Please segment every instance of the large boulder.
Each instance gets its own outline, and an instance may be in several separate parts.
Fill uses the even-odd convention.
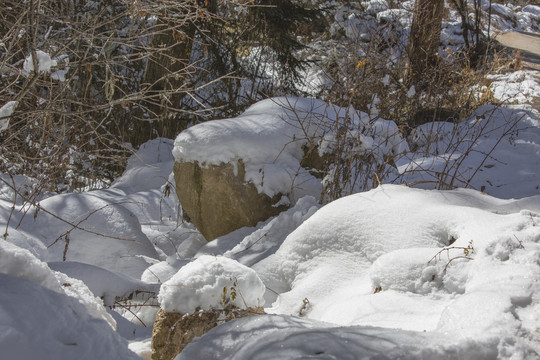
[[[188,215],[190,220],[204,236],[209,241],[245,226],[251,227],[262,221],[274,216],[288,208],[288,203],[280,204],[281,194],[277,194],[272,197],[259,193],[253,183],[246,183],[245,178],[245,166],[241,159],[237,161],[237,174],[232,164],[226,162],[219,165],[210,165],[203,167],[197,162],[176,162],[174,166],[174,172],[176,184],[176,192],[184,212]]]
[[[309,172],[308,165],[302,162],[308,150],[318,148],[325,134],[329,134],[332,130],[323,124],[323,119],[335,119],[343,109],[330,107],[326,103],[314,99],[279,98],[265,100],[252,106],[243,114],[235,118],[210,121],[188,128],[177,137],[173,153],[176,161],[174,169],[177,193],[185,213],[208,241],[245,226],[253,226],[285,210],[303,196],[308,195],[319,197],[322,189],[321,180]]]

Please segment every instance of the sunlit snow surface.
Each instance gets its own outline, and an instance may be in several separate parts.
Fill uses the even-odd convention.
[[[517,198],[540,194],[540,178],[537,173],[540,168],[540,117],[538,112],[528,105],[499,106],[483,106],[477,109],[473,115],[458,124],[447,122],[428,123],[415,128],[409,137],[409,141],[414,150],[398,158],[396,162],[400,175],[396,180],[390,177],[382,182],[405,183],[428,189],[437,188],[438,181],[451,186],[466,186],[502,198]]]
[[[175,360],[251,359],[255,360],[284,359],[337,359],[341,360],[378,359],[384,360],[391,359],[494,359],[497,353],[497,346],[494,342],[476,341],[465,341],[458,345],[456,340],[440,334],[422,333],[393,329],[362,326],[349,326],[345,327],[303,319],[297,317],[265,315],[234,320],[210,331],[207,335],[195,340],[178,355]]]
[[[540,196],[523,200],[501,200],[470,190],[440,191],[411,189],[403,186],[385,185],[374,190],[340,199],[322,208],[290,235],[276,253],[253,266],[268,287],[281,290],[278,297],[269,292],[267,300],[276,300],[267,311],[280,314],[302,315],[308,318],[345,325],[365,325],[449,334],[453,339],[476,339],[480,342],[492,337],[504,342],[506,338],[529,340],[532,347],[536,346],[538,309],[540,237]],[[527,328],[523,319],[534,319]],[[470,247],[469,254],[465,255],[464,248]],[[304,306],[306,297],[310,302]]]

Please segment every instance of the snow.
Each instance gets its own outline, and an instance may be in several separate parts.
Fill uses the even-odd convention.
[[[170,279],[163,284],[158,297],[161,308],[167,312],[192,313],[198,310],[222,309],[229,305],[244,309],[251,307],[259,307],[264,305],[263,295],[266,290],[265,286],[253,270],[231,259],[225,257],[204,255],[183,267]]]
[[[538,151],[540,123],[536,112],[523,104],[501,108],[483,107],[461,124],[434,123],[417,128],[408,140],[416,149],[411,151],[393,122],[379,119],[362,133],[366,149],[380,148],[382,153],[399,155],[397,182],[424,179],[430,173],[419,169],[432,160],[435,172],[438,159],[461,156],[471,143],[478,154],[488,152],[513,123],[516,130],[499,142],[473,184],[498,198],[472,189],[427,190],[389,184],[331,202],[323,207],[310,195],[297,199],[290,209],[251,228],[243,228],[209,243],[189,224],[178,222],[180,211],[173,194],[164,197],[164,187],[171,182],[173,140],[157,139],[144,145],[130,160],[125,173],[110,188],[77,194],[50,195],[41,201],[37,215],[24,217],[19,228],[8,226],[8,242],[0,242],[0,268],[10,276],[30,280],[40,292],[50,289],[82,306],[89,317],[78,320],[117,324],[118,333],[131,341],[130,349],[148,358],[150,330],[135,324],[150,324],[158,307],[133,308],[133,316],[126,312],[105,312],[101,298],[106,305],[139,290],[157,293],[161,308],[188,313],[227,306],[266,306],[265,312],[274,314],[223,324],[186,348],[179,358],[249,358],[283,356],[323,356],[345,358],[360,354],[390,358],[459,358],[464,353],[475,359],[534,357],[539,353],[538,330],[540,307],[538,286],[540,246],[540,195],[538,191]],[[21,221],[19,210],[29,209],[31,215],[37,210],[15,198],[12,189],[3,182],[1,219],[7,222],[14,199],[16,204],[11,224]],[[277,114],[269,103],[257,113],[248,111],[255,132],[256,124]],[[71,222],[95,233],[106,232],[116,238],[102,238],[51,217],[43,209],[58,214]],[[244,133],[234,127],[246,125],[237,118],[224,123],[231,139]],[[32,190],[32,179],[14,177],[14,187]],[[65,241],[45,248],[70,229],[70,241],[64,262]],[[369,115],[350,111],[357,124],[370,124]],[[320,138],[321,149],[332,149],[331,132]],[[477,158],[465,159],[462,167],[477,165]],[[456,151],[450,150],[456,137],[462,139]],[[204,127],[196,126],[189,131],[198,136]],[[211,122],[208,134],[219,138]],[[0,322],[11,324],[6,316],[0,315]],[[124,342],[116,351],[128,351]],[[118,238],[130,238],[129,246]],[[472,129],[483,129],[480,137]],[[248,156],[264,156],[253,151]],[[245,144],[237,149],[249,150]]]
[[[20,228],[9,231],[9,239],[16,239],[17,235],[25,235],[34,242],[26,242],[26,248],[31,247],[34,252],[39,253],[47,246],[47,261],[72,261],[85,263],[138,279],[149,266],[177,252],[182,240],[196,238],[201,235],[193,228],[178,229],[177,219],[179,207],[169,175],[172,171],[173,159],[171,153],[173,140],[157,139],[144,145],[131,159],[123,176],[116,180],[110,188],[90,192],[54,195],[42,200],[39,204],[39,210],[32,206],[29,211],[37,216],[27,216],[22,219]],[[13,201],[13,191],[6,185],[0,189],[5,196],[6,201]],[[23,189],[28,182],[24,179],[14,178],[17,187]],[[198,248],[186,248],[185,252],[194,254]],[[168,185],[171,194],[164,196],[164,187]],[[37,233],[34,229],[41,229]]]
[[[365,7],[365,11],[371,14],[376,14],[384,11],[388,9],[388,4],[386,0],[372,0],[368,1],[365,1],[361,2],[361,6]]]
[[[408,140],[416,149],[410,150],[393,122],[380,119],[370,125],[369,116],[349,109],[357,124],[366,124],[361,152],[380,147],[382,153],[399,155],[396,172],[398,183],[426,179],[425,163],[431,161],[435,173],[440,159],[462,156],[470,143],[480,155],[490,150],[511,125],[517,130],[504,135],[471,185],[495,196],[471,189],[428,190],[388,184],[332,202],[323,207],[312,196],[299,197],[290,209],[251,228],[243,228],[209,243],[189,224],[179,222],[180,211],[173,194],[164,196],[165,185],[172,185],[173,140],[157,139],[144,145],[130,160],[125,173],[110,188],[77,194],[50,195],[42,200],[35,219],[18,212],[28,208],[30,216],[37,210],[15,198],[12,189],[3,182],[0,217],[6,223],[16,200],[6,242],[0,242],[0,270],[9,276],[32,281],[30,287],[42,297],[49,288],[64,300],[53,299],[60,306],[75,302],[86,315],[66,321],[86,324],[87,335],[96,320],[105,325],[107,337],[115,322],[119,334],[131,341],[130,349],[148,358],[150,329],[135,325],[151,323],[158,306],[133,308],[133,316],[126,312],[105,312],[101,298],[107,306],[137,290],[159,293],[158,300],[164,310],[188,313],[227,306],[266,306],[267,315],[223,324],[186,348],[179,358],[247,358],[319,356],[346,358],[362,354],[384,358],[458,358],[464,353],[474,359],[533,357],[540,353],[538,338],[540,306],[538,285],[540,246],[540,195],[538,191],[538,151],[540,123],[536,112],[523,104],[500,108],[483,107],[461,124],[433,123],[417,128]],[[276,109],[268,102],[257,111],[248,110],[253,133],[259,124],[270,124]],[[232,143],[235,136],[245,136],[243,116],[223,122]],[[187,134],[219,136],[211,122],[207,128],[195,125]],[[238,149],[258,161],[265,151],[247,151],[250,140],[240,139]],[[14,177],[14,187],[32,190],[32,179]],[[125,343],[117,341],[118,358],[132,356]],[[332,133],[320,137],[321,149],[332,149]],[[68,231],[70,240],[64,261],[65,239],[50,247],[46,247]],[[0,313],[0,324],[18,330],[6,314]],[[44,209],[71,221],[71,226],[45,213]],[[200,162],[206,155],[220,157],[201,145]],[[465,168],[479,163],[475,157],[462,161]],[[4,299],[0,309],[21,306]],[[30,328],[19,330],[26,339],[35,335]],[[456,137],[462,139],[456,150],[450,150]],[[93,233],[106,232],[114,238],[103,238]],[[299,99],[298,104],[314,103],[313,99]],[[37,348],[48,349],[51,345],[38,342]],[[292,150],[282,156],[297,159]],[[290,123],[276,129],[291,130]],[[24,349],[17,348],[12,351],[25,355]],[[73,228],[73,224],[84,225],[84,230]],[[289,131],[280,140],[292,137]],[[198,155],[188,149],[183,154]],[[88,335],[101,342],[99,335]],[[2,177],[11,185],[12,178]]]
[[[299,314],[307,320],[300,321],[310,328],[316,325],[321,333],[330,336],[336,333],[336,326],[353,326],[342,331],[387,331],[395,336],[386,340],[403,345],[406,350],[396,346],[397,353],[412,359],[423,351],[437,356],[450,350],[449,358],[456,358],[455,354],[474,349],[472,358],[491,358],[508,354],[526,356],[538,353],[537,318],[540,267],[538,263],[540,233],[539,224],[540,197],[518,200],[502,200],[471,190],[461,189],[450,191],[422,190],[393,185],[384,185],[376,189],[337,200],[320,209],[292,233],[275,253],[252,266],[269,289],[266,294],[267,312],[283,315],[286,322],[295,322]],[[272,318],[227,325],[215,334],[210,333],[194,344],[193,353],[189,349],[179,358],[211,358],[243,354],[243,349],[252,347],[276,349],[277,344],[283,345],[284,356],[295,354],[310,355],[315,349],[283,344],[288,337],[307,338],[294,343],[318,343],[318,337],[298,324],[288,325],[287,331],[279,331]],[[342,358],[343,354],[325,343],[320,350]],[[411,349],[403,344],[410,335],[421,347]],[[526,328],[520,324],[521,317],[531,319]],[[244,331],[255,341],[246,346]],[[264,330],[264,335],[257,335],[257,321]],[[469,259],[465,258],[464,249],[470,247]],[[246,352],[245,358],[252,358],[253,353]],[[340,333],[341,342],[349,338]],[[361,343],[359,338],[351,347]],[[324,326],[316,321],[328,322]],[[238,334],[231,337],[228,332]]]
[[[61,272],[56,271],[55,275],[58,281],[62,286],[64,293],[69,296],[78,300],[85,308],[89,315],[95,318],[105,320],[115,331],[117,328],[117,324],[114,318],[107,312],[103,301],[98,297],[92,293],[86,284],[80,280],[72,278]]]
[[[406,93],[407,98],[411,98],[415,96],[416,94],[416,90],[414,85],[408,90],[407,95]]]
[[[527,5],[522,8],[522,11],[517,13],[516,16],[518,21],[516,22],[518,27],[523,31],[531,32],[536,33],[540,30],[540,6],[534,5]]]
[[[308,194],[320,192],[321,187],[311,175],[299,166],[303,155],[302,146],[311,138],[328,131],[314,123],[313,117],[335,117],[339,111],[318,100],[311,99],[281,98],[265,100],[252,106],[242,115],[234,119],[228,119],[206,122],[183,131],[176,139],[173,153],[177,161],[198,162],[203,165],[227,163],[231,163],[236,167],[238,159],[243,161],[246,173],[245,178],[255,184],[259,191],[271,196],[280,193],[289,193],[294,180],[302,184],[302,189],[295,189],[299,192]]]
[[[505,103],[510,103],[514,102],[521,103],[531,103],[535,97],[540,97],[540,89],[537,82],[529,71],[520,70],[509,74],[488,75],[488,79],[494,80],[490,84],[494,97]]]
[[[3,357],[11,359],[89,359],[103,358],[126,359],[139,359],[136,355],[127,349],[126,341],[113,331],[105,321],[90,317],[86,309],[76,300],[68,296],[53,291],[25,279],[3,274],[0,274],[0,281],[2,288],[0,295],[0,345]]]
[[[133,214],[120,204],[100,198],[90,193],[81,194],[63,194],[50,197],[40,202],[40,209],[35,217],[24,217],[21,228],[29,231],[33,228],[40,228],[39,238],[48,248],[48,252],[51,261],[59,261],[66,260],[83,262],[138,278],[148,266],[147,258],[157,258],[157,254],[151,243],[143,232],[137,219]]]
[[[115,298],[125,298],[137,291],[158,292],[159,286],[131,278],[125,275],[87,264],[67,261],[68,262],[51,262],[47,265],[52,269],[84,282],[96,297],[103,298],[105,306],[113,306]]]
[[[141,145],[137,152],[132,155],[129,159],[125,170],[122,176],[114,181],[110,188],[126,189],[129,193],[135,193],[141,191],[147,191],[151,189],[159,188],[168,181],[174,159],[171,152],[173,144],[171,139],[158,138],[149,141]]]
[[[35,183],[35,179],[20,175],[9,175],[1,172],[0,177],[0,200],[20,205],[23,203],[23,198],[19,194],[27,196],[32,193]]]
[[[47,73],[51,72],[51,68],[57,66],[57,61],[51,58],[51,55],[41,50],[37,50],[36,52],[38,68],[38,73]],[[28,73],[32,73],[35,69],[34,68],[34,62],[33,55],[31,54],[25,58],[23,65],[23,69]]]
[[[503,198],[518,198],[540,193],[540,180],[536,169],[540,169],[540,127],[540,119],[537,112],[528,106],[503,107],[487,106],[480,107],[470,118],[457,125],[449,123],[430,123],[417,127],[411,135],[410,140],[415,151],[406,154],[397,161],[398,169],[401,174],[401,181],[405,183],[416,183],[425,188],[437,188],[436,184],[440,181],[444,184],[459,186],[466,184],[472,188]]]
[[[129,349],[145,360],[151,360],[152,349],[151,348],[151,338],[146,339],[146,340],[130,342],[129,346]]]
[[[457,359],[466,354],[466,358],[475,359],[493,359],[496,353],[489,343],[467,342],[457,346],[454,340],[438,334],[408,332],[400,330],[358,326],[344,327],[292,317],[265,315],[234,320],[211,330],[207,335],[193,341],[174,360],[201,359],[306,359],[310,358],[347,360],[362,359]]]
[[[61,287],[50,268],[43,262],[38,259],[27,250],[5,241],[0,241],[0,273],[26,279],[35,283],[43,287],[56,292],[62,293]]]
[[[521,8],[510,3],[504,4],[498,4],[492,3],[492,20],[491,18],[492,32],[495,28],[500,31],[520,31],[536,33],[540,30],[540,7],[536,5],[527,5]],[[490,1],[484,0],[482,6],[485,12],[489,9]],[[484,25],[485,31],[488,26]]]
[[[377,284],[392,284],[401,276],[408,276],[400,285],[404,289],[418,289],[423,294],[432,279],[416,279],[429,265],[425,255],[431,250],[432,258],[453,238],[457,239],[453,246],[467,246],[472,239],[477,250],[482,247],[482,241],[488,242],[508,234],[504,241],[510,241],[514,235],[522,241],[540,235],[528,215],[519,213],[512,215],[495,215],[490,211],[477,209],[475,205],[480,201],[483,208],[496,207],[497,201],[473,191],[440,192],[411,189],[401,186],[385,185],[374,190],[340,199],[329,204],[318,211],[289,236],[277,252],[253,266],[268,287],[291,290],[280,294],[270,311],[280,313],[297,314],[304,298],[309,298],[311,306],[310,316],[318,320],[350,325],[360,322],[366,325],[365,316],[370,318],[367,324],[379,327],[378,321],[386,321],[384,317],[375,316],[367,309],[350,310],[350,303],[355,296],[359,302],[371,300]],[[395,251],[391,259],[406,258],[406,263],[392,262],[396,265],[379,275],[373,275],[380,264],[373,265],[380,257]],[[417,258],[411,258],[411,251],[403,251],[410,248],[419,248]],[[417,330],[425,325],[412,323],[406,328]],[[267,302],[273,301],[275,294],[267,293]],[[513,229],[520,226],[525,226],[520,232]],[[448,291],[441,291],[441,296],[448,296]],[[407,275],[402,274],[403,268],[408,269]],[[391,321],[400,322],[399,315]],[[417,262],[425,265],[419,269]],[[440,268],[436,276],[442,276]],[[384,264],[390,263],[382,258]]]
[[[138,280],[141,274],[150,265],[158,262],[158,251],[164,259],[182,245],[186,232],[199,233],[192,228],[178,229],[178,204],[172,187],[170,196],[164,196],[164,190],[172,170],[172,140],[157,139],[146,144],[134,156],[127,171],[110,189],[74,194],[57,195],[46,192],[41,198],[40,209],[28,204],[14,192],[14,187],[22,194],[32,194],[35,181],[26,177],[2,175],[0,186],[0,218],[5,225],[7,242],[2,240],[0,245],[12,246],[14,249],[0,249],[2,272],[15,276],[32,280],[38,285],[47,287],[74,298],[85,307],[87,313],[94,317],[105,320],[125,338],[138,341],[142,335],[146,340],[151,334],[151,328],[140,327],[141,321],[151,325],[158,308],[151,296],[159,291],[159,284]],[[114,311],[105,312],[104,301],[107,306],[116,305],[114,300],[129,296],[131,303],[146,303],[145,308],[132,305],[131,312],[116,308],[123,316]],[[121,356],[122,350],[110,351],[110,356],[121,358],[131,358],[132,353],[128,356]],[[65,236],[69,232],[69,244],[65,255],[68,261],[62,261],[66,247]],[[69,224],[46,213],[45,210],[70,222]],[[155,237],[167,238],[167,247]],[[49,266],[58,271],[53,271],[37,258],[43,261],[50,261]],[[120,342],[115,346],[126,349],[127,344]],[[38,342],[36,346],[46,349],[48,345]],[[61,244],[57,243],[47,248],[59,236]],[[86,332],[100,343],[100,338]],[[75,357],[67,352],[66,359]],[[143,230],[152,238],[150,242]],[[81,324],[87,321],[83,316]],[[86,356],[81,351],[81,359]]]
[[[10,116],[12,115],[16,108],[18,104],[18,101],[10,101],[3,105],[0,109],[0,132],[1,132],[7,129],[9,125]]]
[[[175,257],[170,256],[165,260],[150,266],[145,271],[142,275],[141,279],[146,282],[154,282],[163,283],[172,277],[182,267],[191,261],[184,258],[185,259],[178,259]]]
[[[286,237],[318,210],[320,206],[313,197],[308,196],[299,200],[295,206],[273,218],[267,224],[259,226],[257,229],[246,236],[233,248],[225,252],[224,256],[230,257],[247,266],[251,266],[260,260],[272,254],[279,248]]]
[[[0,273],[28,280],[42,287],[61,294],[66,294],[78,300],[86,309],[90,315],[96,318],[106,320],[113,328],[117,327],[115,321],[106,313],[101,300],[97,298],[91,293],[86,284],[61,273],[52,271],[45,263],[41,261],[28,251],[10,243],[3,241],[0,244]]]

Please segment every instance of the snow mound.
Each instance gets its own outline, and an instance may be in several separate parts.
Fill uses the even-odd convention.
[[[482,106],[469,118],[458,124],[445,123],[441,122],[424,124],[414,129],[409,139],[414,150],[402,156],[396,163],[401,176],[397,180],[386,179],[425,188],[437,188],[442,184],[447,187],[458,186],[470,187],[501,198],[518,198],[540,194],[540,179],[538,171],[540,167],[540,118],[537,111],[525,106],[509,107]]]
[[[254,270],[242,265],[236,261],[225,257],[216,257],[205,255],[184,266],[170,279],[162,285],[158,298],[162,309],[167,312],[192,313],[198,309],[205,310],[224,308],[228,305],[233,305],[239,308],[258,307],[264,305],[263,295],[266,289]]]
[[[148,282],[153,282],[164,283],[177,273],[179,269],[188,264],[191,260],[183,259],[177,259],[171,256],[166,258],[166,260],[150,266],[145,271],[141,276],[141,280]]]
[[[200,249],[194,257],[198,257],[204,255],[222,255],[233,259],[244,265],[249,266],[274,253],[280,246],[287,236],[321,207],[313,197],[309,196],[305,196],[297,201],[297,203],[289,209],[263,222],[258,223],[255,227],[244,227],[228,234],[217,238],[209,242]]]
[[[53,291],[22,278],[18,278],[0,273],[0,281],[2,288],[0,295],[0,347],[2,351],[2,357],[9,359],[42,359],[47,360],[92,359],[140,359],[129,350],[126,342],[115,333],[105,321],[93,318],[79,302],[68,296]]]
[[[76,299],[85,306],[90,315],[96,318],[106,320],[114,329],[116,325],[115,321],[108,315],[103,305],[102,301],[92,294],[85,284],[64,274],[52,271],[46,264],[38,259],[29,251],[5,241],[0,241],[0,273],[27,280],[52,291],[62,294],[68,295]]]
[[[260,226],[254,231],[246,237],[232,249],[224,253],[224,256],[232,258],[247,266],[251,266],[255,263],[272,254],[278,249],[287,236],[318,210],[320,206],[313,197],[307,196],[299,200],[295,206],[273,218],[266,224]]]
[[[49,267],[54,270],[61,272],[73,278],[83,281],[96,297],[103,298],[106,306],[113,306],[116,297],[124,298],[138,291],[158,294],[159,289],[159,285],[147,283],[139,280],[134,279],[120,273],[117,273],[95,266],[83,263],[69,262],[53,262],[49,263]]]
[[[538,259],[540,248],[540,217],[538,196],[520,200],[500,200],[473,190],[429,191],[394,185],[383,185],[377,189],[339,199],[323,207],[289,235],[277,252],[253,266],[267,287],[281,293],[277,297],[268,290],[266,302],[275,302],[266,311],[272,313],[304,316],[308,318],[343,325],[366,325],[450,334],[460,340],[475,338],[479,342],[498,342],[500,354],[513,351],[538,352],[536,325],[531,325],[540,318],[538,314],[540,287],[536,280],[540,274]],[[519,321],[523,318],[529,319],[526,326]]]
[[[440,279],[436,276],[442,272],[441,266],[442,262],[436,261],[431,261],[436,259],[433,248],[411,248],[392,251],[379,257],[369,269],[372,287],[378,290],[393,290],[423,294],[429,293],[440,286]]]
[[[172,170],[174,159],[172,155],[173,144],[173,140],[162,138],[158,138],[149,141],[141,145],[139,149],[129,158],[126,168],[122,176],[114,181],[110,188],[119,188],[128,190],[132,193],[140,191],[147,191],[151,189],[158,189],[166,183]]]
[[[65,294],[73,298],[76,298],[85,308],[90,316],[107,321],[113,330],[117,330],[117,324],[115,320],[107,311],[102,300],[93,293],[84,282],[78,279],[70,277],[64,273],[56,271],[55,276],[58,282],[62,284],[62,288]]]
[[[30,216],[24,217],[21,228],[31,233],[39,228],[39,238],[48,247],[48,251],[51,261],[61,261],[65,260],[83,262],[138,278],[148,266],[147,258],[153,259],[157,258],[157,254],[153,246],[141,229],[140,225],[136,217],[119,203],[112,202],[95,196],[91,192],[80,194],[66,194],[50,197],[40,202],[41,209],[46,209],[48,214],[42,210],[37,212],[35,219]]]
[[[110,188],[94,191],[92,194],[107,201],[120,204],[134,215],[140,223],[142,232],[146,235],[155,248],[161,260],[174,255],[191,256],[197,251],[197,239],[204,237],[192,226],[184,224],[180,227],[181,208],[175,192],[175,182],[172,172],[174,161],[172,154],[173,140],[162,138],[156,138],[141,145],[137,151],[129,158],[126,169],[122,175],[114,181]]]
[[[457,343],[452,339],[439,334],[419,333],[399,330],[357,326],[351,327],[339,327],[324,323],[286,316],[263,315],[234,320],[213,329],[187,346],[174,360],[193,360],[232,359],[236,360],[289,359],[338,359],[342,360],[373,359],[387,360],[392,359],[460,359],[465,354],[467,359],[494,359],[497,353],[492,343]]]
[[[61,287],[53,273],[46,263],[42,262],[27,250],[12,244],[6,241],[0,241],[0,273],[9,275],[20,278],[26,279],[55,292],[63,293]]]

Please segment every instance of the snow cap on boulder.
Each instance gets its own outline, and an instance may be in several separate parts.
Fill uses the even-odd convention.
[[[217,309],[223,309],[228,305],[232,305],[242,309],[259,307],[264,305],[263,298],[266,288],[254,270],[243,265],[234,260],[220,256],[216,257],[208,255],[204,255],[183,267],[170,279],[162,285],[158,298],[162,309],[167,312],[192,313],[198,309],[204,310]]]

